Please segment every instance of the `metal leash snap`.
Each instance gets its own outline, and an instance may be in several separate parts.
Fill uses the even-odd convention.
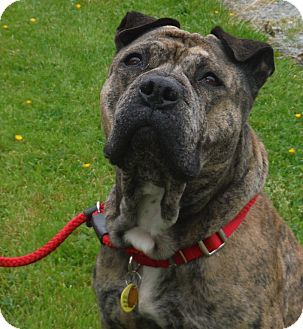
[[[98,214],[99,213],[101,212],[100,203],[100,201],[97,201],[96,206]]]
[[[84,211],[84,213],[87,218],[86,225],[89,227],[93,227],[97,236],[101,243],[102,245],[103,243],[103,236],[108,234],[108,231],[106,225],[106,217],[103,211],[103,205],[100,204],[99,200],[94,207],[89,208]]]

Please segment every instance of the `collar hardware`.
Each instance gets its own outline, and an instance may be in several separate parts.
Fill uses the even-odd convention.
[[[223,248],[224,247],[227,240],[227,237],[225,233],[222,228],[217,232],[216,232],[219,236],[223,242],[215,249],[210,252],[203,241],[203,240],[198,241],[198,245],[201,251],[205,256],[209,257],[213,255]]]
[[[182,258],[184,262],[184,263],[188,263],[187,259],[184,254],[182,250],[179,250],[178,252]]]

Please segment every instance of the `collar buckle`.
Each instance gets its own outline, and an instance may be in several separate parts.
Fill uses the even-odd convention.
[[[212,251],[210,253],[209,251],[205,244],[204,244],[203,240],[198,241],[198,245],[200,249],[205,256],[209,257],[213,255],[217,252],[223,248],[227,240],[227,237],[225,233],[222,228],[217,232],[216,233],[218,234],[222,241],[222,244],[218,247]]]
[[[187,264],[188,262],[188,261],[182,250],[178,250],[175,255],[168,259],[169,263],[169,267],[176,267],[178,265],[175,260],[174,257],[175,256],[178,254],[179,254],[183,261],[183,264]]]

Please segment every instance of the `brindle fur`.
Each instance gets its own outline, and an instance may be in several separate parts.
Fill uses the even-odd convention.
[[[106,212],[109,223],[108,227],[111,239],[118,246],[127,246],[123,238],[126,231],[136,226],[136,215],[144,183],[149,182],[166,189],[161,204],[161,215],[168,225],[168,229],[154,237],[155,247],[146,254],[155,259],[167,259],[178,250],[210,235],[231,220],[255,194],[260,194],[246,219],[228,241],[224,248],[210,258],[203,257],[185,265],[163,269],[143,268],[142,273],[142,285],[147,274],[154,273],[157,278],[147,296],[145,291],[139,292],[139,304],[135,311],[129,314],[123,313],[119,306],[120,294],[125,286],[124,278],[127,271],[128,257],[123,251],[102,247],[97,262],[94,278],[94,286],[99,304],[103,329],[204,328],[210,329],[233,328],[277,329],[287,327],[296,321],[301,313],[303,305],[303,255],[301,247],[290,230],[277,213],[268,199],[262,192],[267,174],[268,164],[266,152],[263,145],[247,122],[257,92],[274,69],[268,45],[254,41],[246,54],[239,54],[238,40],[219,30],[205,37],[195,33],[190,33],[173,26],[156,26],[151,30],[143,31],[129,44],[117,43],[118,51],[113,61],[108,78],[101,92],[101,105],[104,130],[107,137],[106,154],[116,166],[116,182],[106,203]],[[138,89],[143,79],[150,74],[173,77],[183,88],[182,100],[172,109],[153,111],[143,105],[138,95]],[[207,86],[197,82],[196,77],[198,70],[215,72],[224,83],[224,87]],[[131,69],[123,65],[123,59],[130,53],[142,53],[145,66]],[[126,29],[136,26],[136,16],[144,20],[144,16],[136,13],[131,13],[123,19],[128,21]],[[256,55],[258,46],[262,50]]]

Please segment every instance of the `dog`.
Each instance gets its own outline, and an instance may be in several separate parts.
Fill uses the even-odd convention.
[[[248,123],[248,118],[258,92],[275,69],[272,47],[265,42],[236,38],[217,26],[206,36],[182,30],[178,21],[170,18],[157,19],[137,12],[128,12],[117,29],[115,40],[117,51],[110,68],[109,75],[101,91],[101,116],[106,139],[104,153],[116,170],[116,181],[105,204],[106,224],[111,243],[115,248],[102,247],[94,270],[93,283],[99,305],[102,329],[154,329],[159,328],[196,329],[241,329],[276,329],[288,327],[300,317],[303,305],[303,254],[301,246],[262,191],[268,171],[268,160],[264,146]],[[121,294],[132,279],[127,279],[127,274],[136,274],[137,280],[132,311],[120,307]],[[133,248],[150,261],[171,265],[164,268],[137,264],[125,251]],[[222,229],[244,211],[246,217],[228,239]],[[201,247],[201,255],[190,262],[185,256],[185,249],[194,245]],[[206,250],[204,241],[217,233],[221,244],[212,251]]]

